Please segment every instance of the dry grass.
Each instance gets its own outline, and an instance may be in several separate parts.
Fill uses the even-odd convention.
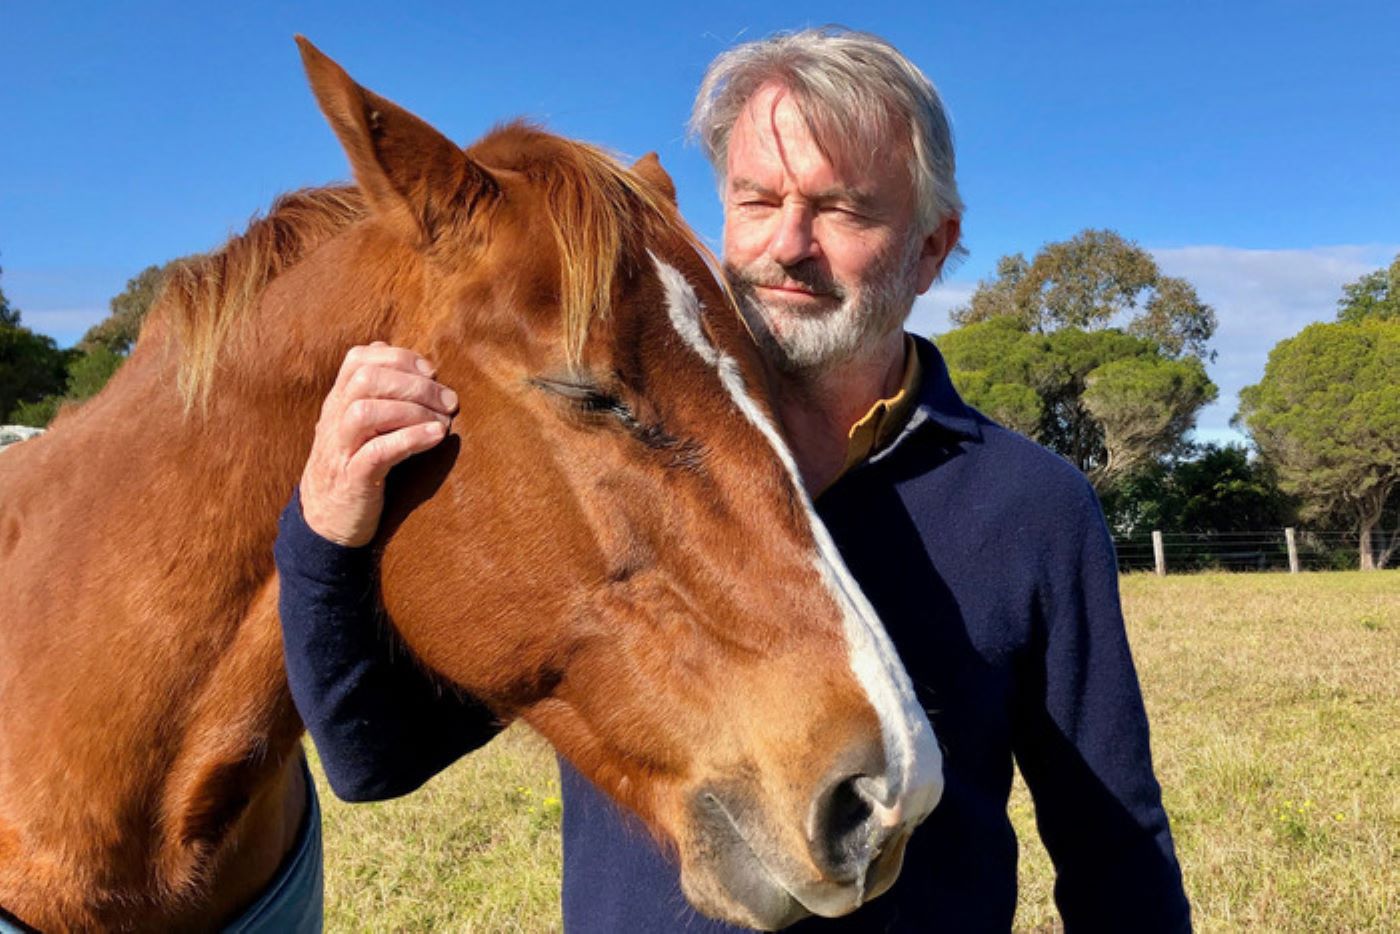
[[[1400,578],[1393,572],[1298,575],[1129,576],[1123,582],[1125,611],[1153,726],[1154,750],[1199,931],[1383,931],[1400,912]],[[558,929],[558,786],[552,756],[537,738],[513,730],[407,799],[380,805],[346,805],[326,799],[328,930],[545,931]],[[1035,835],[1029,799],[1019,781],[1010,808],[1024,846],[1017,930],[1054,930],[1050,864]]]
[[[389,802],[351,805],[335,800],[312,758],[322,802],[326,853],[326,927],[328,931],[367,931],[540,932],[560,929],[559,870],[561,861],[559,784],[553,752],[538,736],[524,729],[511,729],[476,754],[467,757],[410,796]]]
[[[1393,573],[1351,574],[1132,576],[1123,579],[1124,608],[1152,725],[1154,755],[1199,931],[1389,931],[1400,908],[1400,701],[1400,577]],[[1042,929],[1054,925],[1049,862],[1035,835],[1028,794],[1019,782],[1012,800],[1013,817],[1023,842],[1022,893],[1017,928]]]

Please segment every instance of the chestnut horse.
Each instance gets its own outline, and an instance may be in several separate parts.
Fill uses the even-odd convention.
[[[272,550],[278,515],[305,461],[319,406],[348,347],[380,339],[418,349],[465,402],[445,443],[396,471],[379,540],[382,605],[402,640],[429,671],[482,699],[504,719],[523,718],[604,791],[637,814],[679,861],[686,895],[705,913],[762,928],[849,911],[893,882],[907,837],[941,794],[940,753],[893,647],[814,514],[771,416],[757,353],[696,239],[679,218],[670,181],[652,156],[625,170],[596,149],[514,124],[462,150],[408,112],[358,86],[335,64],[300,39],[311,86],[347,153],[358,185],[286,195],[239,237],[174,274],[131,357],[101,394],[0,459],[0,908],[38,929],[207,930],[233,920],[275,877],[309,808],[299,744],[302,730],[284,677]]]

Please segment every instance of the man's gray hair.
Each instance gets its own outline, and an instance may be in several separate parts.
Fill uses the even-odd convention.
[[[697,94],[690,124],[723,184],[732,129],[753,94],[766,85],[777,84],[790,92],[824,154],[848,159],[877,152],[907,133],[910,170],[919,202],[918,220],[925,232],[931,232],[944,218],[961,216],[964,207],[955,180],[955,157],[950,123],[938,93],[926,76],[891,44],[876,36],[835,26],[805,29],[739,45],[718,56],[708,69]]]

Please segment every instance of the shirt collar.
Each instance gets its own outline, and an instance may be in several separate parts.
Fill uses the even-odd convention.
[[[976,441],[981,439],[981,426],[984,419],[961,399],[953,385],[946,364],[938,350],[926,339],[913,335],[907,335],[917,355],[921,378],[913,410],[897,435],[891,442],[871,456],[872,463],[888,456],[912,435],[926,428],[932,428],[960,438]]]
[[[922,370],[920,360],[911,335],[905,334],[905,365],[900,387],[892,396],[876,401],[864,416],[849,428],[847,450],[843,473],[869,458],[899,434],[913,412],[921,382]]]

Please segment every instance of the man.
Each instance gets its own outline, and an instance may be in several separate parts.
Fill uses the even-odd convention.
[[[808,31],[738,46],[710,66],[692,121],[722,179],[726,269],[775,375],[777,413],[817,507],[898,647],[945,750],[945,798],[909,844],[901,878],[891,891],[845,919],[802,921],[801,930],[1007,930],[1016,902],[1016,842],[1006,812],[1014,754],[1035,796],[1040,832],[1057,866],[1057,901],[1069,930],[1187,930],[1190,915],[1150,760],[1147,726],[1118,607],[1115,558],[1095,497],[1083,477],[1055,456],[987,420],[960,402],[936,349],[901,330],[916,296],[929,288],[958,244],[961,212],[949,126],[936,92],[916,67],[879,38],[837,30]],[[288,668],[296,699],[338,793],[354,800],[408,792],[490,734],[489,718],[469,702],[439,695],[414,666],[375,641],[371,541],[382,503],[380,482],[392,464],[441,440],[458,401],[413,353],[380,345],[352,351],[324,409],[312,454],[278,544]],[[732,930],[691,913],[680,895],[675,871],[627,817],[563,762],[566,928],[579,931]]]

